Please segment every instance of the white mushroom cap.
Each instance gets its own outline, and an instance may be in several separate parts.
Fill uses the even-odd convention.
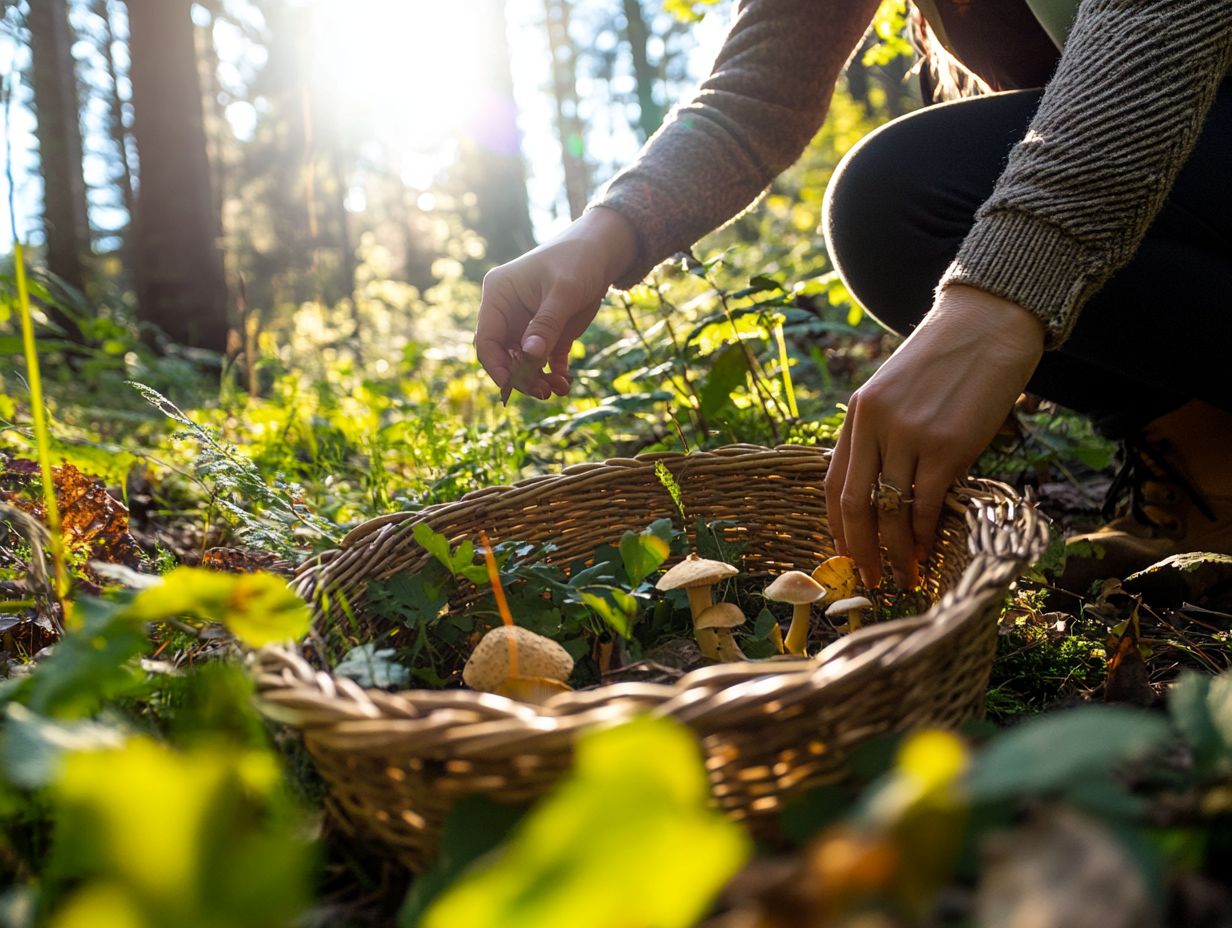
[[[692,554],[667,571],[656,583],[656,588],[661,591],[709,585],[738,573],[738,568],[726,563],[702,558]]]
[[[826,616],[834,616],[849,613],[853,611],[870,608],[872,604],[868,599],[862,596],[857,596],[839,600],[829,606],[826,611]]]
[[[800,605],[814,602],[825,596],[825,589],[808,575],[800,571],[792,570],[784,573],[774,580],[764,591],[763,595],[767,600],[790,603],[794,605]]]
[[[500,625],[487,632],[475,648],[463,669],[463,679],[467,686],[478,691],[494,692],[510,677],[510,639],[515,643],[518,677],[540,677],[563,681],[572,673],[574,660],[559,643],[518,626]]]
[[[695,629],[719,628],[726,629],[736,627],[746,622],[746,617],[738,605],[730,603],[719,603],[703,611],[695,623]]]

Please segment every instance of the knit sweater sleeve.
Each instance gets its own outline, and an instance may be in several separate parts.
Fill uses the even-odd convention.
[[[1232,63],[1232,0],[1083,0],[1059,63],[1024,139],[1012,149],[1005,169],[940,284],[942,288],[957,283],[978,287],[1026,307],[1043,321],[1050,349],[1066,341],[1086,300],[1132,258],[1195,143],[1220,84]]]
[[[707,80],[690,102],[676,109],[643,148],[633,163],[611,180],[590,205],[614,209],[629,219],[637,235],[638,253],[632,267],[615,283],[619,288],[635,285],[660,261],[691,246],[698,239],[748,207],[780,173],[794,162],[821,126],[840,72],[870,23],[879,0],[742,0],[733,24]]]

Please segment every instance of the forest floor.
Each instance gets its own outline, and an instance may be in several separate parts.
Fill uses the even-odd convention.
[[[664,308],[661,292],[610,313],[610,329],[636,323],[614,354],[595,349],[579,366],[580,398],[552,408],[520,400],[504,411],[472,367],[463,334],[430,343],[408,338],[393,364],[373,360],[347,320],[323,311],[295,355],[268,352],[258,359],[204,376],[189,358],[101,357],[52,373],[53,457],[76,616],[59,611],[46,539],[17,513],[45,519],[34,433],[18,414],[4,435],[0,490],[8,520],[0,550],[0,701],[9,706],[9,739],[24,711],[42,712],[50,728],[22,730],[41,750],[85,722],[156,735],[186,750],[206,731],[285,752],[288,794],[313,811],[295,827],[311,831],[321,862],[298,904],[300,925],[389,924],[407,895],[408,878],[368,841],[350,839],[319,811],[323,787],[295,743],[242,708],[246,684],[231,679],[220,691],[238,693],[231,708],[193,703],[193,681],[218,661],[239,668],[228,637],[208,622],[168,617],[116,652],[115,664],[92,663],[69,648],[75,621],[91,622],[88,603],[130,580],[123,569],[167,576],[184,565],[288,575],[303,558],[336,545],[347,529],[373,514],[413,509],[578,461],[739,441],[826,443],[840,422],[832,408],[894,345],[865,322],[834,323],[818,313],[808,294],[777,295],[772,280],[731,295],[715,314],[696,308],[692,357],[670,329],[637,312]],[[1232,764],[1232,730],[1210,682],[1228,669],[1232,604],[1226,564],[1175,573],[1174,582],[1131,589],[1118,577],[1078,597],[1051,588],[1061,536],[1096,525],[1114,468],[1114,450],[1075,415],[1025,399],[975,471],[1032,491],[1053,523],[1054,543],[1043,565],[1017,585],[1003,617],[987,703],[988,722],[970,729],[960,750],[973,770],[998,769],[1024,719],[1063,720],[1054,735],[1057,751],[1072,759],[959,816],[931,808],[926,844],[957,842],[950,867],[915,884],[885,854],[916,863],[929,854],[915,832],[919,802],[878,833],[852,817],[905,773],[902,743],[887,744],[847,785],[816,795],[790,845],[764,847],[728,886],[711,912],[715,928],[803,925],[855,928],[972,924],[991,907],[1013,912],[1043,884],[1061,925],[1129,926],[1153,912],[1188,928],[1226,925],[1232,891],[1216,874],[1226,848],[1226,775]],[[47,833],[58,828],[53,797],[18,814],[0,800],[0,872],[52,909],[65,897],[63,878],[43,870]],[[1148,741],[1119,717],[1056,711],[1111,703],[1170,715],[1189,742]],[[1117,871],[1123,898],[1094,921],[1080,921],[1102,865]],[[411,925],[432,894],[456,877],[456,868],[418,880],[399,924]],[[38,795],[51,773],[11,769],[0,799]],[[777,366],[776,326],[784,323],[797,363],[795,385]],[[1046,861],[1075,853],[1091,865],[1058,875]],[[761,351],[754,365],[722,335],[734,333]],[[102,858],[79,872],[52,854],[71,875],[115,873]],[[202,886],[235,878],[202,865]],[[859,890],[817,894],[829,879]],[[794,389],[799,415],[777,415]]]

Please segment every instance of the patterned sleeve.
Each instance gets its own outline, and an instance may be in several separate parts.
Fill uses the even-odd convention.
[[[691,102],[676,109],[628,167],[612,179],[591,205],[614,209],[629,219],[638,237],[638,254],[633,267],[615,284],[623,288],[637,283],[660,261],[691,246],[696,240],[747,208],[783,170],[796,160],[822,124],[841,70],[871,22],[879,0],[743,0],[711,73]]]
[[[941,288],[957,283],[979,287],[1027,308],[1045,323],[1048,347],[1055,348],[1067,339],[1086,300],[1131,259],[1195,144],[1218,89],[1232,64],[1232,0],[1083,0],[1059,64],[1024,139],[1015,146],[990,198],[979,209],[975,224],[941,283]]]

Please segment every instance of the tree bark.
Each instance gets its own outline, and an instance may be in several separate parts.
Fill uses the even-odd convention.
[[[470,183],[476,196],[478,212],[477,230],[488,243],[487,257],[490,262],[505,263],[534,247],[526,184],[527,172],[521,146],[506,26],[504,0],[482,0],[477,6],[475,47],[484,50],[475,65],[478,69],[483,90],[483,104],[464,143],[464,153],[469,166]]]
[[[561,147],[566,196],[571,219],[577,219],[583,212],[591,193],[591,174],[585,151],[585,128],[579,112],[579,99],[576,86],[577,54],[569,30],[569,0],[545,0],[546,21],[552,67],[552,80],[556,114],[556,128]]]
[[[138,308],[140,318],[179,344],[221,352],[226,351],[228,330],[226,281],[216,235],[219,223],[212,194],[190,0],[127,0],[130,26],[131,73],[135,136],[139,161],[137,200]]]
[[[113,51],[116,40],[111,17],[111,10],[108,0],[94,0],[91,11],[101,21],[102,33],[99,44],[108,76],[107,101],[108,107],[107,130],[118,157],[119,169],[114,182],[119,186],[123,205],[129,217],[129,227],[124,234],[124,251],[131,270],[133,258],[131,243],[136,211],[135,191],[132,166],[129,154],[130,135],[126,123],[119,88],[119,76]]]
[[[90,253],[90,238],[85,181],[82,166],[82,141],[74,60],[71,53],[74,37],[65,0],[34,0],[30,5],[27,23],[31,34],[32,79],[37,119],[37,134],[44,191],[44,221],[47,266],[50,272],[78,290],[84,290],[87,279],[86,261]],[[54,318],[73,336],[78,330],[63,314],[53,309]]]
[[[636,127],[643,141],[651,136],[663,121],[664,111],[655,100],[654,93],[658,70],[650,64],[648,51],[649,31],[643,12],[640,0],[623,0],[625,24],[624,37],[629,46],[632,58],[633,70],[640,115]]]

